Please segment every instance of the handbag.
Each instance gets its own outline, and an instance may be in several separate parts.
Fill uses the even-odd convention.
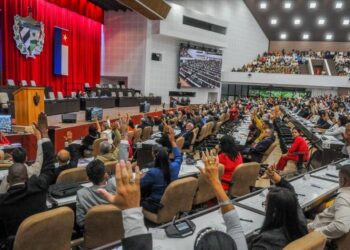
[[[59,184],[55,184],[50,186],[49,191],[50,195],[55,198],[62,198],[75,195],[82,187],[80,184],[76,183],[61,183]]]

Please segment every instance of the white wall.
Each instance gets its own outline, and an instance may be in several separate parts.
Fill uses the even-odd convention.
[[[234,67],[240,67],[246,63],[250,62],[258,55],[268,50],[268,40],[258,24],[242,0],[222,0],[218,1],[210,0],[170,0],[167,2],[178,4],[190,9],[202,12],[202,13],[226,20],[228,24],[226,39],[227,48],[223,48],[223,71],[230,71]],[[179,39],[152,34],[152,24],[149,23],[148,29],[146,67],[146,77],[145,92],[163,96],[163,101],[169,102],[168,92],[177,90],[176,86],[178,81],[178,62],[180,39]],[[206,103],[208,99],[208,92],[217,92],[220,98],[220,89],[196,89],[181,89],[181,91],[191,91],[196,92],[196,97],[191,99],[191,103]],[[155,62],[150,60],[152,52],[162,54],[162,62]],[[196,40],[200,40],[199,36]]]
[[[105,13],[105,20],[102,37],[102,55],[101,76],[124,76],[128,77],[128,87],[142,90],[144,92],[146,54],[147,26],[147,19],[135,12],[109,11]]]
[[[140,89],[146,94],[152,93],[162,96],[163,102],[169,103],[169,91],[177,91],[178,73],[179,46],[182,41],[178,38],[171,37],[160,35],[156,35],[154,29],[157,22],[150,21],[134,12],[106,12],[105,18],[104,35],[104,47],[101,53],[106,57],[102,62],[102,75],[111,76],[128,76],[129,87]],[[251,62],[257,55],[262,53],[268,49],[268,40],[250,12],[242,0],[170,0],[167,2],[178,4],[190,9],[227,21],[228,25],[227,34],[224,42],[226,46],[223,50],[223,71],[230,71],[234,67],[240,67],[245,64]],[[181,91],[189,91],[196,92],[196,97],[191,99],[192,103],[206,103],[208,99],[208,92],[217,92],[220,97],[220,89],[204,89],[194,88],[192,89],[181,89]],[[162,53],[162,62],[151,61],[151,53]],[[198,37],[195,40],[200,42],[202,37]]]

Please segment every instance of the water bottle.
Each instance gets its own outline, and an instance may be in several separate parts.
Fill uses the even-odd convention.
[[[186,153],[187,152],[183,153],[183,162],[186,163],[187,156]]]

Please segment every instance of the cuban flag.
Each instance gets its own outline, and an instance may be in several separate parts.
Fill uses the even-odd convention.
[[[55,75],[59,75],[68,76],[68,68],[69,48],[68,44],[69,42],[69,38],[68,31],[59,27],[54,27],[54,59],[53,70]]]

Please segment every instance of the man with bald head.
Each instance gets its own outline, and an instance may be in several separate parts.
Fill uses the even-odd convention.
[[[0,246],[2,242],[7,242],[7,239],[15,236],[18,228],[24,219],[30,216],[47,210],[46,203],[47,194],[49,186],[55,179],[54,168],[55,159],[53,146],[48,136],[47,129],[47,119],[45,114],[41,113],[38,120],[37,131],[45,141],[42,143],[43,155],[43,162],[40,175],[28,176],[27,168],[24,163],[15,162],[9,169],[9,173],[7,179],[9,187],[6,193],[0,195]]]

